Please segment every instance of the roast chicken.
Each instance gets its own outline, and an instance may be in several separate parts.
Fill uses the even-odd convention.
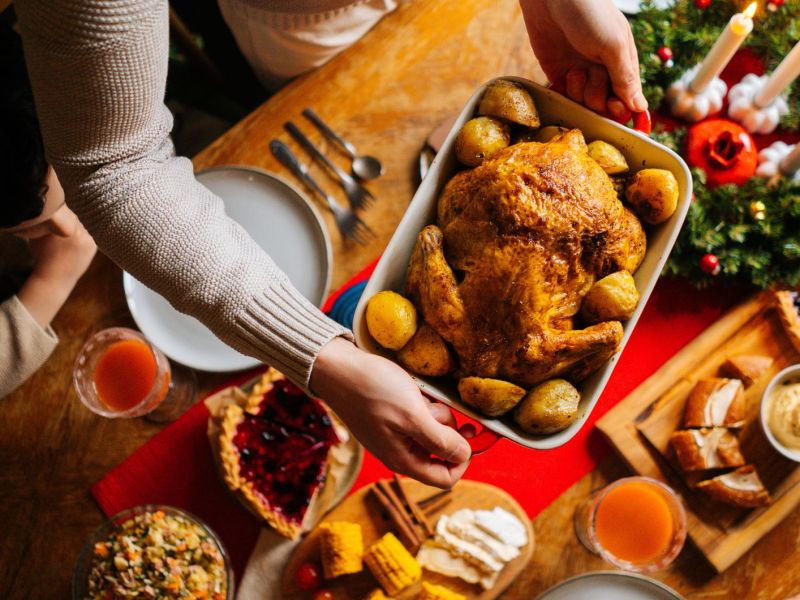
[[[624,333],[620,321],[608,321],[576,329],[581,300],[596,280],[623,269],[633,273],[644,258],[646,239],[639,219],[621,203],[610,178],[588,153],[582,133],[574,129],[546,143],[530,142],[515,144],[492,156],[474,169],[462,171],[449,181],[438,201],[437,224],[425,227],[418,237],[407,272],[406,291],[424,318],[452,347],[459,358],[459,375],[502,379],[527,387],[558,376],[577,382],[600,367],[616,350]]]

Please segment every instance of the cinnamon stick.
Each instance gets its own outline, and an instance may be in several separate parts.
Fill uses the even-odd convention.
[[[412,521],[408,517],[402,507],[397,504],[386,492],[384,486],[381,486],[379,480],[371,489],[371,491],[387,513],[402,542],[407,546],[412,553],[416,553],[421,543],[421,539],[416,532]]]
[[[432,537],[434,533],[430,522],[422,512],[417,504],[409,496],[404,486],[400,477],[395,473],[393,476],[395,484],[398,489],[400,498],[405,504],[414,520],[420,525],[427,537]]]
[[[435,502],[441,498],[450,494],[451,490],[442,490],[442,491],[435,493],[428,497],[418,502],[419,507],[424,507],[429,504]]]

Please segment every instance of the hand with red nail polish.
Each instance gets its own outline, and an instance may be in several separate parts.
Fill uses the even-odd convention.
[[[600,113],[607,114],[618,121],[627,120],[630,111],[641,112],[647,108],[647,102],[642,92],[636,48],[628,22],[611,0],[520,0],[532,47],[545,73],[552,82],[559,82],[568,97]]]

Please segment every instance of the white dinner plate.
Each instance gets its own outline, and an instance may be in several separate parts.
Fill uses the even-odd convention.
[[[288,276],[290,280],[305,297],[318,306],[322,304],[329,285],[332,261],[331,244],[324,224],[318,212],[300,192],[278,176],[250,167],[230,166],[211,169],[197,174],[197,180],[223,200],[227,215],[238,222]],[[194,369],[217,372],[235,371],[254,367],[261,363],[257,360],[239,353],[226,345],[197,320],[176,310],[162,297],[139,282],[126,272],[122,276],[127,303],[137,325],[144,335],[170,358]]]
[[[664,584],[645,576],[617,571],[600,571],[581,575],[565,580],[539,596],[536,600],[683,600],[682,596]]]
[[[627,14],[635,14],[639,12],[641,3],[641,0],[614,0],[616,6],[623,12]],[[662,9],[670,6],[673,2],[673,0],[655,0],[655,6]]]

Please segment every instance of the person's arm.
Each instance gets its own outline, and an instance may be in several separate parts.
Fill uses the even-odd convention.
[[[0,304],[0,374],[0,399],[10,394],[42,366],[58,344],[58,338],[49,326],[42,326],[28,311],[16,295]]]
[[[627,20],[611,0],[520,0],[532,47],[545,73],[552,83],[561,86],[569,97],[600,113],[609,113],[616,117],[623,115],[625,110],[642,111],[647,108],[647,102],[642,92],[636,46]]]
[[[169,32],[166,0],[20,0],[15,4],[48,157],[64,187],[69,204],[105,253],[129,273],[165,297],[179,310],[198,318],[226,343],[273,366],[307,390],[312,364],[322,346],[338,335],[350,335],[306,300],[244,230],[225,215],[223,203],[195,180],[190,160],[175,157],[169,136],[173,119],[163,103],[167,70]]]
[[[372,452],[399,471],[435,485],[451,486],[465,470],[470,452],[465,440],[451,427],[453,421],[423,398],[410,377],[395,364],[355,349],[350,332],[332,321],[303,297],[243,229],[225,216],[222,202],[195,180],[189,160],[175,157],[168,135],[173,121],[163,102],[168,54],[167,0],[17,0],[16,8],[48,157],[62,182],[69,203],[104,252],[135,277],[167,298],[176,308],[199,319],[226,343],[277,368],[300,386],[328,401]],[[430,460],[432,450],[452,463]]]

